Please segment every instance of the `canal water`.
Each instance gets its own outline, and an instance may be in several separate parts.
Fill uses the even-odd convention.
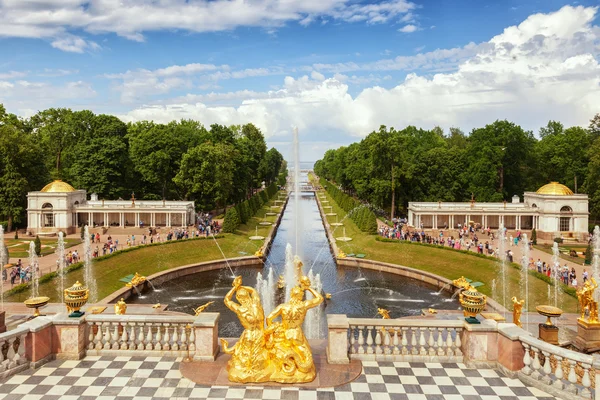
[[[320,274],[324,293],[329,293],[333,296],[322,304],[321,320],[318,324],[321,338],[325,335],[326,326],[325,319],[327,314],[345,314],[351,317],[377,318],[377,308],[388,309],[392,318],[420,315],[422,310],[427,308],[446,309],[458,309],[458,302],[451,299],[447,292],[438,293],[436,288],[417,280],[377,271],[362,269],[338,267],[331,253],[314,194],[306,192],[301,195],[297,210],[292,199],[288,202],[264,268],[234,268],[234,274],[243,276],[243,285],[255,287],[258,271],[267,276],[269,267],[273,269],[275,280],[284,273],[287,243],[296,244],[294,223],[296,212],[301,217],[302,229],[298,243],[301,249],[293,252],[301,255],[306,274],[312,267],[313,274]],[[224,306],[223,297],[231,288],[231,272],[227,269],[218,271],[209,271],[187,276],[184,280],[174,280],[163,284],[154,291],[149,291],[138,297],[131,298],[130,303],[155,303],[168,304],[170,310],[193,314],[193,309],[209,301],[215,301],[206,311],[221,313],[219,324],[219,336],[224,337],[238,337],[243,330],[235,314]],[[265,310],[265,315],[273,310]]]

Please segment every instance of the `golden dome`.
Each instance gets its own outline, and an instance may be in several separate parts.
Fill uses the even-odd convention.
[[[551,182],[543,186],[538,189],[536,193],[540,194],[549,195],[556,195],[569,196],[575,194],[568,187],[564,185],[557,182]]]
[[[76,190],[69,184],[60,180],[56,180],[48,184],[43,188],[42,188],[41,192],[56,193],[75,192]]]

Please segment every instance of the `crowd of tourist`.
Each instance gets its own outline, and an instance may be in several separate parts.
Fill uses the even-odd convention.
[[[433,229],[429,234],[422,227],[418,229],[407,225],[405,220],[399,219],[393,221],[393,226],[380,225],[378,232],[383,238],[409,241],[441,246],[447,246],[454,249],[471,251],[499,258],[500,251],[496,242],[498,231],[492,231],[489,227],[484,228],[477,224],[462,226],[458,223],[458,231],[455,235],[445,237],[446,226],[436,234]],[[536,263],[531,257],[528,261],[528,268],[551,277],[555,277],[566,285],[577,287],[579,283],[577,279],[575,268],[569,268],[567,264],[562,267],[558,261],[553,266],[539,259]],[[512,247],[522,245],[523,236],[521,231],[517,231],[515,235],[509,235],[506,242]],[[515,262],[513,252],[509,247],[505,252],[506,261]],[[584,269],[581,284],[585,283],[589,278],[588,272]],[[531,250],[534,244],[529,240],[527,244]]]
[[[40,268],[38,263],[36,262],[32,265],[24,267],[20,258],[17,263],[10,269],[10,281],[11,285],[25,283],[29,282],[33,278],[33,274],[36,273],[39,275]],[[3,281],[7,281],[9,278],[9,274],[8,269],[3,268],[2,273],[2,277]]]

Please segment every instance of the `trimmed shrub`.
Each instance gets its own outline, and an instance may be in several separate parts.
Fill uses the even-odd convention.
[[[586,249],[585,254],[585,265],[591,265],[593,256],[593,251],[591,243],[589,243]]]
[[[267,195],[266,191],[262,190],[259,194],[263,204],[267,203],[269,199]]]
[[[234,233],[240,224],[240,219],[238,213],[235,208],[236,207],[231,207],[227,212],[224,219],[223,226],[223,231],[229,233]]]
[[[535,228],[533,228],[531,235],[531,240],[534,245],[537,245],[537,233]]]
[[[35,253],[36,253],[38,257],[42,255],[41,252],[41,241],[38,235],[36,235],[36,237],[34,241],[35,249]]]

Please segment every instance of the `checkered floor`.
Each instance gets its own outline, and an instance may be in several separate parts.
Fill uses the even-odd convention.
[[[496,371],[483,369],[468,369],[462,364],[414,363],[396,362],[363,362],[363,373],[356,381],[339,387],[314,390],[302,390],[291,387],[283,389],[268,387],[209,387],[197,385],[181,376],[178,366],[182,359],[151,357],[89,357],[80,361],[53,361],[36,370],[28,370],[0,382],[0,399],[82,400],[135,399],[143,400],[156,398],[183,399],[335,399],[377,400],[381,399],[468,400],[482,399],[521,400],[548,399],[553,397],[534,388],[528,388],[518,380],[500,376]]]

